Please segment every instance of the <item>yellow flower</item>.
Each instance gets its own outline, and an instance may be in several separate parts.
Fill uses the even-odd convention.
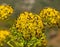
[[[5,38],[6,40],[6,37],[11,33],[7,30],[0,30],[0,42],[4,40]]]
[[[56,10],[52,8],[49,7],[44,9],[40,12],[40,17],[42,18],[43,22],[47,23],[49,26],[52,25],[57,25],[57,22],[59,24],[60,17],[60,13]]]
[[[29,13],[27,12],[21,13],[20,16],[17,18],[17,20],[16,20],[16,27],[19,32],[22,32],[25,39],[27,37],[27,38],[30,38],[29,36],[35,36],[36,34],[36,32],[39,33],[43,29],[43,24],[41,19],[40,16],[38,16],[37,14]],[[38,31],[38,32],[37,31]],[[24,34],[25,33],[25,34]]]
[[[0,5],[0,20],[4,20],[5,19],[13,13],[13,8],[11,6],[7,5]]]
[[[17,19],[16,22],[13,26],[12,28],[9,29],[13,32],[14,32],[12,35],[14,34],[16,36],[15,38],[20,38],[21,37],[21,40],[25,42],[25,41],[29,41],[26,43],[26,45],[23,45],[23,47],[26,46],[26,47],[30,47],[33,46],[36,47],[38,45],[42,47],[42,44],[43,46],[46,46],[47,43],[46,43],[48,41],[46,40],[46,35],[43,32],[42,30],[43,30],[44,26],[43,26],[43,23],[40,16],[36,14],[30,13],[28,12],[21,13]],[[19,42],[19,44],[22,42]],[[18,32],[16,32],[17,30]],[[20,39],[18,39],[20,41]],[[15,41],[15,39],[14,40]],[[20,36],[21,35],[21,36]],[[45,41],[46,41],[46,42]]]

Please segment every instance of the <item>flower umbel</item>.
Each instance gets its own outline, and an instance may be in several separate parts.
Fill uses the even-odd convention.
[[[0,42],[4,40],[5,38],[6,40],[6,37],[11,33],[7,30],[0,30]]]
[[[56,10],[52,8],[49,7],[44,9],[40,12],[40,15],[45,25],[49,25],[50,26],[59,24],[60,17],[60,13]]]
[[[7,5],[0,5],[0,20],[4,20],[5,19],[13,13],[13,8],[11,6]]]
[[[15,28],[20,32],[17,32],[22,34],[22,39],[23,37],[24,41],[29,41],[26,43],[26,47],[32,47],[30,46],[35,47],[36,47],[39,46],[37,47],[42,46],[46,46],[47,43],[44,43],[48,41],[46,41],[46,37],[42,30],[44,28],[43,23],[41,19],[41,17],[36,14],[31,13],[27,12],[23,12],[25,13],[21,13],[18,18],[17,17]]]
[[[21,14],[20,15],[17,20],[16,25],[16,29],[17,27],[18,31],[23,33],[24,38],[27,38],[31,36],[35,36],[36,34],[39,35],[39,34],[43,28],[43,24],[41,19],[37,14],[33,15],[32,13],[25,12]]]

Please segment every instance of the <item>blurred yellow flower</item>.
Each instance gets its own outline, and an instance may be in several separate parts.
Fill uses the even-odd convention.
[[[25,38],[31,36],[35,36],[37,32],[38,34],[43,28],[43,24],[41,19],[40,16],[39,16],[36,14],[25,12],[23,14],[22,12],[18,18],[17,17],[16,23],[16,27],[18,30],[18,31],[23,33],[23,35]]]
[[[0,5],[0,20],[4,20],[5,19],[13,13],[13,8],[11,6],[7,5]]]
[[[60,17],[60,13],[54,9],[49,7],[44,9],[40,12],[40,17],[43,19],[41,20],[47,24],[45,25],[50,25],[48,26],[52,25],[56,25],[59,24]]]
[[[0,30],[0,42],[4,40],[10,33],[8,30]]]
[[[21,35],[21,38],[24,39],[24,41],[26,41],[26,45],[24,45],[23,47],[26,46],[26,47],[31,47],[32,46],[33,47],[41,46],[42,47],[42,46],[46,46],[47,45],[46,35],[43,32],[42,30],[43,30],[44,27],[43,25],[43,23],[40,16],[36,14],[34,14],[30,12],[30,13],[28,12],[21,13],[17,19],[15,24],[13,25],[13,28],[9,29],[15,32],[13,34],[15,33],[15,35],[19,37]],[[15,29],[16,31],[14,31]],[[19,34],[19,36],[17,34]],[[17,32],[17,31],[19,31]],[[20,43],[19,44],[20,44]]]

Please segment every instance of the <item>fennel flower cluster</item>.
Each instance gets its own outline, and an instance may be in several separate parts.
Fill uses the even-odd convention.
[[[7,5],[0,5],[0,20],[4,20],[5,19],[13,13],[13,8],[11,6]]]
[[[41,29],[43,29],[43,24],[41,18],[38,15],[35,14],[34,16],[32,13],[24,12],[24,13],[20,14],[20,16],[17,18],[16,27],[18,31],[23,33],[24,38],[27,38],[28,39],[28,37],[35,36],[36,35],[36,37],[39,37],[39,34],[41,33]],[[38,36],[37,35],[38,35]]]
[[[40,12],[40,17],[41,15],[42,20],[44,23],[44,25],[50,25],[48,26],[57,25],[58,26],[60,18],[60,13],[56,10],[52,8],[49,7],[44,9]]]
[[[31,47],[32,46],[33,47],[46,46],[47,42],[46,37],[42,30],[44,28],[43,23],[40,17],[41,16],[39,16],[36,14],[31,13],[27,12],[23,12],[25,13],[21,13],[18,18],[17,18],[15,27],[20,34],[21,32],[23,39],[24,37],[24,42],[25,40],[28,41],[26,45],[26,47]]]
[[[8,35],[9,37],[10,32],[8,30],[0,30],[0,42],[4,40],[4,38],[5,40]]]

